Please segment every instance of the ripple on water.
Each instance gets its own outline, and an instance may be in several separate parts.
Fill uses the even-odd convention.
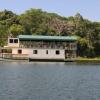
[[[18,62],[9,63],[5,62],[7,63],[0,62],[0,100],[100,100],[100,65],[98,64],[81,64],[71,63],[47,62],[34,62],[30,63],[22,62],[18,63]]]

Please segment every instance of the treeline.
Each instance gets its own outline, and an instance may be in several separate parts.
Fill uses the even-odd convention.
[[[78,12],[75,16],[67,17],[63,17],[58,15],[54,13],[50,13],[43,11],[40,9],[29,9],[31,10],[27,10],[25,13],[18,15],[17,15],[11,11],[5,10],[0,12],[0,46],[2,46],[6,45],[8,36],[9,37],[15,37],[19,35],[19,34],[36,35],[43,35],[62,36],[75,35],[79,36],[78,45],[78,52],[77,52],[79,56],[86,57],[99,57],[100,55],[100,22],[93,22],[83,18]]]

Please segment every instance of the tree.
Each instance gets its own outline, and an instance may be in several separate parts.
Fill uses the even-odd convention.
[[[9,33],[12,34],[13,37],[16,37],[21,34],[25,34],[25,30],[23,26],[14,24],[9,28]]]

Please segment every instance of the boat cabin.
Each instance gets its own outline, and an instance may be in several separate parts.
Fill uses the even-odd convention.
[[[30,60],[55,60],[53,61],[57,60],[61,60],[63,61],[67,59],[75,59],[77,54],[76,55],[77,49],[77,37],[75,36],[45,36],[29,35],[20,35],[16,38],[8,38],[8,45],[4,47],[7,48],[13,49],[12,50],[12,58],[28,58]]]

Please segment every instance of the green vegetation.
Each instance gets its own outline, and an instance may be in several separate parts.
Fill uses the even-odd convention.
[[[88,63],[100,63],[100,58],[86,58],[78,57],[75,61],[79,63],[82,63],[80,62],[85,63],[87,62]]]
[[[28,10],[24,13],[20,15],[17,15],[11,11],[5,10],[0,12],[0,46],[4,46],[7,42],[7,38],[10,37],[15,37],[20,34],[24,34],[41,35],[50,35],[55,36],[53,35],[59,36],[57,35],[62,36],[75,35],[79,36],[78,45],[78,56],[85,57],[100,57],[100,22],[93,22],[83,18],[78,12],[75,16],[67,17],[63,17],[58,15],[54,13],[49,13],[45,12],[40,9],[31,9],[29,10]]]

